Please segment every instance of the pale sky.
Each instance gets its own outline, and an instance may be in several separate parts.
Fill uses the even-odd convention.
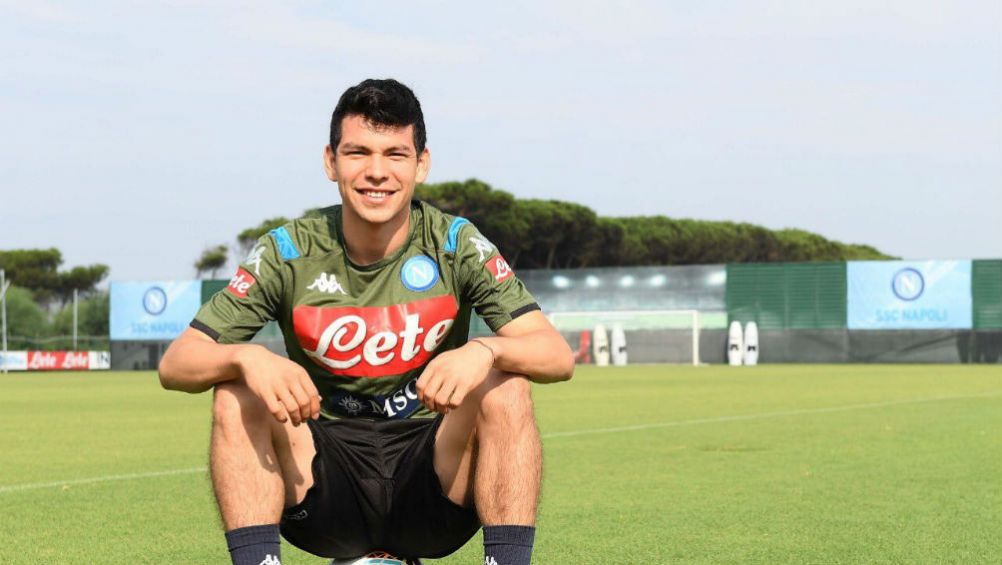
[[[604,215],[650,215],[753,222],[772,228],[797,227],[847,242],[867,243],[904,258],[1002,258],[1002,2],[992,1],[625,2],[311,2],[59,2],[0,0],[0,249],[58,246],[70,266],[100,262],[111,265],[111,280],[192,278],[194,261],[206,246],[233,242],[238,231],[275,215],[296,216],[306,208],[337,203],[336,186],[325,179],[320,163],[331,111],[343,89],[369,77],[394,77],[412,86],[423,103],[433,161],[430,183],[476,177],[519,196],[582,202]]]

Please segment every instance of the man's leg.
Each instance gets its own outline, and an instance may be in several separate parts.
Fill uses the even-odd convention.
[[[529,382],[525,377],[492,371],[482,385],[468,396],[462,406],[445,416],[437,435],[435,453],[435,468],[445,492],[453,502],[466,505],[473,496],[484,528],[485,562],[500,565],[527,565],[530,559],[541,478],[542,455],[540,439],[533,412]]]
[[[279,424],[260,400],[245,385],[235,382],[217,384],[214,392],[212,436],[210,450],[210,467],[213,486],[234,565],[278,565],[280,561],[278,526],[283,508],[297,503],[302,500],[313,481],[311,465],[315,449],[308,425]]]

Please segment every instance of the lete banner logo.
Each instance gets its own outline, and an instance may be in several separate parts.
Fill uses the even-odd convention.
[[[848,292],[848,328],[853,329],[968,329],[972,327],[971,261],[882,261],[878,262],[849,262],[847,266]]]

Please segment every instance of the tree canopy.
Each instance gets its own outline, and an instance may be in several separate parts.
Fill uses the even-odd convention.
[[[783,262],[876,259],[892,258],[870,246],[840,243],[801,229],[772,230],[748,223],[678,219],[663,216],[603,217],[584,205],[556,200],[521,199],[476,179],[419,186],[415,195],[447,212],[465,217],[475,224],[486,237],[495,243],[513,266],[523,268],[565,268],[619,266],[705,264],[736,262]]]
[[[196,277],[200,278],[203,273],[209,273],[211,279],[215,279],[218,270],[226,265],[229,249],[224,243],[205,250],[199,258],[194,264],[196,271]]]
[[[718,263],[832,261],[886,259],[891,257],[868,245],[846,244],[800,229],[773,230],[749,223],[670,218],[666,216],[606,217],[581,204],[556,200],[520,199],[483,181],[473,178],[460,182],[453,181],[417,186],[415,196],[449,213],[467,218],[498,247],[512,267],[545,269],[620,266],[710,264]],[[290,220],[284,217],[273,217],[242,231],[236,238],[245,254],[260,236]]]
[[[256,226],[248,228],[240,232],[237,236],[237,240],[240,247],[241,254],[245,255],[250,252],[256,241],[262,236],[271,230],[281,226],[289,222],[288,218],[282,216],[278,216],[264,220]]]
[[[15,285],[31,290],[35,300],[41,303],[48,303],[55,299],[64,304],[72,299],[74,289],[85,294],[93,292],[96,285],[108,275],[109,270],[108,266],[101,264],[74,267],[68,271],[57,271],[63,261],[61,253],[57,248],[40,249],[0,250],[0,268],[5,269],[8,277]]]
[[[50,323],[46,311],[35,302],[31,291],[21,287],[11,286],[6,295],[8,342],[9,349],[34,348],[34,344],[31,340],[35,340],[47,336],[50,331]]]

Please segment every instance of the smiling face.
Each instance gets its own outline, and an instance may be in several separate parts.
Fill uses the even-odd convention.
[[[341,136],[337,148],[325,147],[325,167],[328,177],[338,184],[342,199],[344,213],[370,224],[385,224],[394,220],[406,223],[415,186],[425,180],[430,164],[430,154],[426,147],[420,154],[415,150],[413,126],[399,127],[375,125],[359,115],[350,115],[343,118]]]

